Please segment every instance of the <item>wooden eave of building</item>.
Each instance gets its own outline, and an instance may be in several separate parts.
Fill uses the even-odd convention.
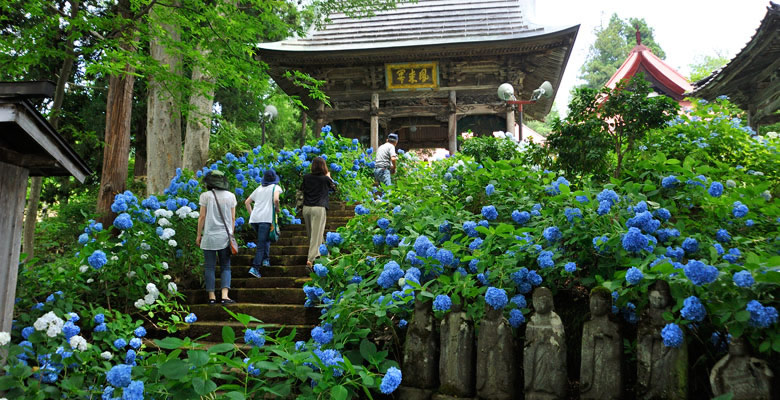
[[[513,82],[521,98],[528,98],[533,90],[547,79],[557,90],[579,29],[579,25],[558,29],[539,29],[509,36],[420,41],[407,46],[398,46],[401,42],[386,46],[363,46],[359,48],[331,50],[313,49],[282,50],[278,44],[258,46],[257,57],[270,66],[270,75],[288,95],[298,96],[310,110],[317,110],[318,103],[309,98],[307,91],[283,76],[287,71],[298,70],[326,82],[325,92],[333,102],[352,102],[361,105],[338,109],[328,109],[327,114],[334,119],[359,118],[367,115],[369,108],[367,101],[373,93],[381,93],[383,101],[413,97],[429,99],[430,104],[403,106],[390,110],[380,108],[378,112],[398,115],[438,115],[446,105],[450,91],[482,97],[478,104],[469,105],[459,101],[457,112],[462,115],[494,113],[506,105],[497,98],[496,89],[503,82]],[[464,70],[449,72],[469,77],[461,83],[454,79],[443,79],[443,85],[433,90],[386,91],[384,81],[384,63],[404,62],[447,61],[450,60],[471,65]],[[527,109],[526,113],[536,119],[542,119],[551,109],[553,99],[545,99]],[[352,85],[343,83],[352,80]]]
[[[741,108],[748,111],[750,125],[754,127],[758,124],[770,124],[780,121],[780,116],[777,112],[780,105],[780,5],[770,2],[766,14],[756,32],[743,49],[722,68],[715,71],[709,76],[697,81],[689,95],[696,97],[712,100],[721,95],[726,95]]]
[[[82,183],[92,172],[81,158],[34,107],[28,99],[41,96],[41,91],[48,92],[51,83],[33,82],[23,82],[21,83],[0,83],[0,161],[27,169],[30,176],[63,176],[72,175]]]

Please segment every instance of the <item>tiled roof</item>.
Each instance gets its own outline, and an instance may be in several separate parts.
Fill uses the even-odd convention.
[[[613,88],[620,80],[631,77],[639,71],[643,71],[649,73],[652,79],[666,87],[669,91],[668,95],[681,99],[684,93],[692,90],[692,86],[685,77],[658,57],[652,53],[652,51],[644,45],[638,44],[633,48],[628,57],[606,84],[607,87]]]
[[[534,3],[524,0],[419,0],[415,3],[403,3],[391,10],[378,12],[374,17],[354,19],[340,13],[329,16],[331,22],[318,30],[312,30],[305,38],[294,38],[279,42],[262,44],[258,47],[273,50],[314,51],[393,47],[494,40],[520,37],[533,36],[544,31],[542,27],[531,24],[526,18],[524,7]]]

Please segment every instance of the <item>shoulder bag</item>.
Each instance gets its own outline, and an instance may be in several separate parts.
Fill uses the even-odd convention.
[[[271,197],[272,205],[272,211],[273,209],[271,228],[269,234],[269,241],[273,242],[277,242],[280,237],[280,232],[278,224],[277,212],[275,206],[275,189],[277,185],[274,185],[272,192],[272,199]]]
[[[231,234],[226,222],[226,220],[223,214],[216,195],[215,191],[212,189],[211,191],[214,196],[217,205],[217,209],[223,221],[224,226],[229,239],[229,243],[231,251],[231,254],[235,255],[238,254],[238,245],[235,237]]]

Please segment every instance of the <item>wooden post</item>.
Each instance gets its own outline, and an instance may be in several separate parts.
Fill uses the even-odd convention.
[[[307,123],[308,117],[306,112],[302,112],[302,127],[300,139],[300,147],[302,147],[305,145],[306,137],[306,133]]]
[[[379,146],[379,118],[378,114],[379,106],[379,93],[372,93],[371,98],[370,115],[371,113],[370,126],[370,143],[373,150],[376,151]]]
[[[3,172],[0,176],[0,205],[2,205],[2,213],[0,213],[0,232],[3,232],[0,241],[0,288],[3,292],[0,296],[0,310],[2,314],[0,318],[0,331],[10,333],[12,325],[20,250],[22,235],[23,218],[28,176],[28,170],[17,166],[0,162],[0,168]]]
[[[314,137],[317,138],[321,137],[322,129],[325,124],[324,116],[325,118],[324,111],[324,103],[319,103],[317,108],[316,115],[314,131]]]
[[[456,91],[452,90],[449,94],[449,105],[450,111],[448,123],[448,144],[450,155],[454,155],[457,151],[457,126],[456,103]]]
[[[507,108],[506,115],[506,132],[511,132],[514,136],[515,128],[515,114],[512,106],[508,106]]]

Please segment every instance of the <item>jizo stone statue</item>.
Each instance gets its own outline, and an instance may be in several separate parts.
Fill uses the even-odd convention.
[[[663,317],[664,312],[669,311],[671,306],[671,298],[669,286],[666,281],[659,280],[655,282],[649,292],[649,306],[642,313],[638,326],[637,363],[637,394],[640,399],[687,399],[688,364],[687,347],[684,340],[680,348],[666,347],[661,336],[661,331],[667,323]]]
[[[480,324],[477,342],[477,358],[476,377],[477,395],[479,399],[488,400],[510,400],[515,398],[516,357],[511,327],[508,322],[503,316],[502,310],[496,310],[486,304],[486,313]]]
[[[441,322],[440,329],[440,344],[441,348],[439,364],[440,393],[461,398],[475,396],[475,373],[476,351],[473,321],[462,311],[462,304],[452,304],[452,309]]]
[[[590,306],[591,320],[584,323],[582,337],[580,383],[580,399],[620,399],[622,392],[622,375],[621,371],[622,349],[622,340],[618,325],[614,322],[610,321],[608,317],[611,306],[611,293],[605,287],[596,287],[590,294]]]
[[[532,301],[535,311],[526,327],[523,361],[524,365],[524,388],[526,400],[536,400],[561,399],[565,398],[568,386],[566,360],[566,345],[563,325],[559,317],[553,310],[553,299],[551,291],[544,287],[538,287],[533,291]]]
[[[773,373],[766,361],[750,356],[745,341],[741,338],[732,338],[728,354],[715,364],[710,375],[710,382],[715,397],[731,392],[734,400],[761,399],[772,399],[772,388]]]
[[[422,301],[416,298],[414,313],[408,327],[406,338],[404,345],[403,366],[404,375],[403,384],[399,389],[399,397],[411,400],[430,398],[433,390],[438,387],[438,337],[434,328],[434,317],[432,311],[432,301]]]

